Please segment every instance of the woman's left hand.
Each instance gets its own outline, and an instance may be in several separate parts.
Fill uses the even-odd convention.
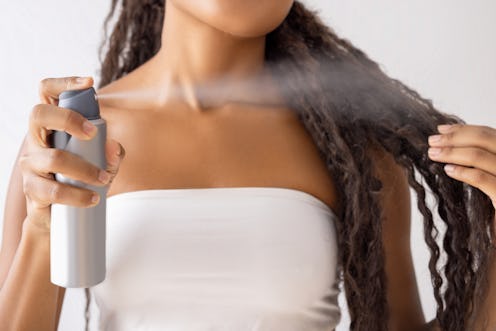
[[[482,126],[462,124],[454,124],[452,125],[438,125],[438,130],[441,134],[430,136],[428,141],[430,146],[428,150],[428,154],[431,159],[439,162],[446,163],[444,169],[448,176],[478,188],[490,198],[496,209],[496,129],[486,126]]]

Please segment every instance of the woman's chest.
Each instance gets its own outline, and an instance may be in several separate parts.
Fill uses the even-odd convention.
[[[135,113],[120,111],[104,111],[102,116],[107,120],[108,137],[116,140],[123,145],[126,155],[108,193],[110,195],[134,190],[155,188],[220,187],[269,186],[296,188],[307,192],[321,199],[333,209],[337,210],[337,192],[331,177],[312,140],[294,114],[286,112],[255,111],[226,116],[214,114],[156,113]]]

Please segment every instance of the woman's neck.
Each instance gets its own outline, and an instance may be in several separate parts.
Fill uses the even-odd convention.
[[[147,80],[153,81],[156,87],[166,89],[172,87],[182,93],[187,103],[193,108],[199,109],[201,104],[194,88],[199,85],[205,86],[220,79],[237,80],[242,80],[262,71],[264,64],[265,36],[254,38],[241,38],[226,33],[198,20],[174,5],[171,1],[166,1],[165,17],[162,32],[162,47],[154,57],[148,63],[148,75]]]

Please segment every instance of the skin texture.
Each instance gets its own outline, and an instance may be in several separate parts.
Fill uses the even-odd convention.
[[[192,0],[174,0],[170,1],[175,8],[179,9],[205,24],[211,27],[237,37],[251,38],[264,36],[278,26],[287,15],[294,0],[263,1],[223,0],[200,1]]]
[[[100,94],[130,91],[137,86],[162,90],[173,84],[181,87],[183,99],[171,101],[167,94],[139,103],[132,99],[108,100],[102,103],[102,115],[108,122],[108,133],[114,143],[110,145],[108,159],[114,168],[108,170],[114,177],[108,195],[140,189],[157,188],[251,186],[275,186],[297,188],[317,197],[339,212],[339,193],[309,136],[289,109],[266,107],[261,111],[245,105],[227,104],[208,110],[202,109],[193,85],[228,72],[241,78],[260,69],[263,63],[263,34],[277,24],[277,15],[269,15],[263,22],[263,6],[258,13],[245,2],[211,1],[208,6],[193,7],[191,1],[168,1],[163,37],[170,49],[163,49],[149,61],[128,75],[100,89]],[[27,218],[20,167],[16,164],[9,188],[5,220],[4,239],[0,259],[1,290],[0,295],[0,320],[6,320],[8,316],[17,316],[10,330],[29,330],[35,325],[38,330],[53,330],[58,321],[64,291],[48,283],[46,211],[37,217]],[[373,158],[374,171],[383,182],[384,190],[380,197],[384,208],[384,242],[386,253],[386,271],[389,283],[388,294],[391,330],[417,330],[424,323],[412,266],[409,240],[410,212],[408,185],[404,171],[378,146],[367,150]],[[490,128],[472,127],[471,135],[467,130],[450,141],[451,162],[474,166],[473,170],[457,171],[458,179],[468,181],[479,187],[494,200],[495,184],[494,151],[489,149],[495,145],[495,131]],[[232,14],[253,10],[248,17],[258,17],[250,22],[236,23],[222,17],[224,9]],[[463,151],[455,149],[464,143],[483,150],[475,161],[463,161]],[[19,154],[32,161],[24,163],[24,173],[33,173],[42,156],[26,157],[34,154],[23,148]],[[49,82],[42,84],[42,102],[48,104],[56,102],[57,95],[69,85],[50,93]],[[38,125],[32,125],[30,138],[32,149],[44,144]],[[111,160],[118,149],[115,140],[124,147],[126,157],[117,175],[118,159]],[[96,169],[77,169],[75,164],[71,172],[95,181]],[[46,193],[48,189],[41,187],[43,170],[37,169],[37,189],[30,192]],[[46,208],[49,198],[35,200],[41,209]],[[46,300],[38,305],[30,305],[31,299],[40,297]],[[486,308],[495,312],[495,303],[488,300]],[[282,13],[288,4],[282,1],[278,2]],[[86,196],[80,196],[74,204],[84,203]],[[58,199],[69,199],[69,193],[58,195]],[[493,270],[491,284],[495,284],[496,274]],[[19,299],[21,285],[24,300]],[[52,162],[51,169],[56,168],[57,162]],[[477,175],[481,169],[487,174]],[[36,253],[37,259],[28,259]],[[493,285],[490,293],[495,294]]]

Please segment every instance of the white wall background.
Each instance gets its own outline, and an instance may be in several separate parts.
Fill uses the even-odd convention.
[[[406,1],[382,0],[375,1],[355,0],[306,0],[311,7],[320,11],[323,18],[341,35],[346,37],[380,63],[388,74],[405,82],[426,97],[432,99],[438,108],[459,115],[469,123],[496,126],[496,37],[496,2],[489,0],[464,1],[458,0],[446,0],[430,1],[426,0]],[[33,105],[38,102],[37,87],[41,78],[74,75],[97,75],[98,66],[97,47],[102,35],[101,25],[111,1],[90,0],[81,2],[55,0],[21,0],[17,1],[4,1],[0,15],[0,109],[0,143],[2,155],[0,165],[0,210],[3,214],[6,190],[13,164],[19,147],[27,128],[28,115]],[[412,247],[424,311],[427,318],[434,317],[434,306],[427,266],[428,255],[422,237],[419,212],[413,210]],[[59,331],[83,330],[83,293],[79,290],[68,290],[64,304]],[[347,330],[348,319],[345,313],[339,331]]]

